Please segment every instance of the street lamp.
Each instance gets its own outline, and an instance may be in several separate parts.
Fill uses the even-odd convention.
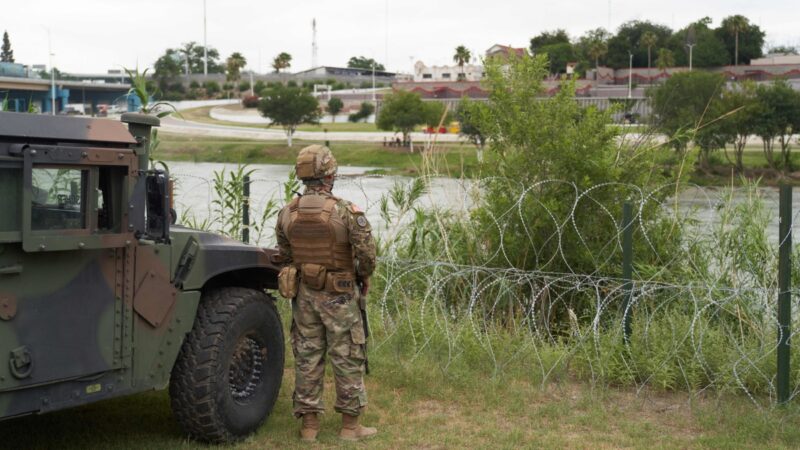
[[[49,28],[46,28],[48,35],[48,46],[49,60],[51,80],[51,115],[56,115],[55,106],[55,96],[56,92],[55,87],[55,76],[53,64],[53,59],[54,53],[52,52],[51,41],[51,33]]]
[[[204,44],[204,76],[207,76],[208,72],[208,56],[207,35],[207,24],[206,16],[207,18],[206,7],[206,0],[203,0],[203,22]]]
[[[687,47],[689,47],[689,71],[692,71],[693,57],[693,47],[697,44],[686,44]]]
[[[632,69],[633,55],[629,50],[629,66],[628,95],[628,99],[632,98]]]
[[[254,86],[253,71],[251,68],[250,73],[250,93],[251,97],[255,95],[254,92]]]

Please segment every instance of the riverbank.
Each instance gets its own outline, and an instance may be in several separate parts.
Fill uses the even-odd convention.
[[[379,142],[331,142],[331,147],[340,165],[351,166],[374,167],[372,174],[407,175],[411,176],[422,173],[424,167],[434,168],[434,173],[455,177],[479,175],[480,168],[475,147],[467,143],[438,143],[433,154],[421,154],[422,143],[416,146],[416,152],[412,153],[406,148],[385,147]],[[159,149],[154,157],[168,161],[210,162],[252,164],[294,164],[297,152],[306,145],[325,143],[321,141],[295,140],[294,147],[288,147],[285,142],[265,141],[242,139],[188,136],[161,133]],[[785,182],[800,186],[800,172],[793,172],[786,175],[779,171],[770,169],[759,147],[751,146],[745,151],[743,160],[745,167],[744,178],[733,170],[733,166],[727,162],[722,154],[715,154],[708,169],[702,170],[689,161],[689,183],[701,186],[742,186],[745,179],[760,180],[759,184],[763,186],[776,186]],[[672,154],[665,153],[665,164],[669,164],[672,170],[678,171],[678,164]],[[800,168],[800,155],[792,154],[793,167]]]
[[[332,142],[331,147],[339,164],[345,166],[356,166],[377,168],[370,173],[401,175],[413,175],[421,173],[425,167],[433,169],[435,173],[455,177],[476,174],[479,169],[475,147],[468,144],[452,143],[438,144],[434,153],[420,154],[421,146],[416,146],[417,152],[411,153],[407,148],[385,147],[380,143],[364,142]],[[194,137],[160,133],[160,145],[153,157],[167,161],[214,162],[224,163],[257,164],[283,164],[290,165],[295,163],[297,152],[307,145],[324,143],[320,141],[295,140],[294,147],[288,147],[284,142],[273,142],[220,138]]]

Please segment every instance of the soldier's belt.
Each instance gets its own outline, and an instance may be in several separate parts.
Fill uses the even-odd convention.
[[[356,278],[354,272],[338,271],[328,271],[325,266],[317,264],[302,264],[300,269],[302,282],[309,288],[313,290],[321,290],[334,293],[353,293],[355,288]]]

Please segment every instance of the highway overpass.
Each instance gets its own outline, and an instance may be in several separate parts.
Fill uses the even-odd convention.
[[[96,83],[79,81],[55,80],[55,106],[57,112],[64,111],[67,104],[82,104],[96,113],[100,104],[110,104],[127,101],[127,94],[130,88],[130,84],[112,83]],[[31,102],[40,111],[46,113],[51,112],[51,80],[35,78],[0,77],[0,103],[7,100],[8,110],[20,112],[27,111]]]

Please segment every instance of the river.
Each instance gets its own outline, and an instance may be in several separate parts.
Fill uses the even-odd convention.
[[[237,164],[177,162],[169,162],[170,173],[176,181],[175,204],[179,217],[183,214],[202,220],[212,215],[213,183],[215,171],[236,170]],[[411,177],[370,175],[366,174],[371,168],[341,166],[334,190],[335,195],[352,201],[365,211],[369,220],[379,234],[387,228],[381,216],[380,200],[383,195],[387,195],[396,183],[409,184]],[[710,188],[688,187],[678,195],[678,207],[683,213],[692,211],[700,227],[711,226],[719,221],[718,207],[727,202],[740,203],[746,200],[747,193],[746,189],[736,189],[730,199],[723,197],[728,190],[723,188]],[[283,184],[288,178],[292,166],[284,165],[252,164],[247,167],[254,170],[251,179],[251,204],[256,215],[261,211],[265,203],[272,198],[281,203],[284,195]],[[469,193],[469,183],[462,180],[450,178],[432,178],[428,191],[421,199],[419,206],[426,207],[435,206],[457,211],[466,211],[472,203]],[[767,231],[772,240],[777,241],[778,227],[778,190],[774,188],[760,188],[756,191],[763,199],[772,220]],[[794,196],[793,209],[795,217],[800,209],[800,195]],[[272,243],[272,235],[269,231],[262,238],[261,243]],[[267,222],[267,227],[271,230],[274,225],[274,219]]]

